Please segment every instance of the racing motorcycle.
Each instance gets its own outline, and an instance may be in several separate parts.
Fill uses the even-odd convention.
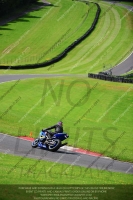
[[[44,135],[44,134],[46,135],[45,140],[43,143],[42,140],[43,142],[42,137],[35,139],[32,143],[32,147],[34,148],[38,147],[44,149],[54,152],[58,150],[61,147],[67,144],[67,143],[62,144],[62,141],[68,138],[69,136],[68,134],[64,133],[55,133],[50,139],[47,135],[47,134],[41,131],[40,134],[40,135]]]

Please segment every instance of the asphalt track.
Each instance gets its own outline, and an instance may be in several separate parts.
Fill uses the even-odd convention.
[[[48,78],[52,77],[50,78],[54,77],[52,78],[57,77],[86,77],[87,79],[87,75],[83,74],[80,75],[80,74],[75,75],[77,74],[27,74],[29,75],[19,74],[17,75],[13,74],[15,75],[0,75],[0,84],[4,83],[5,82],[16,81],[14,80],[25,79],[34,78],[45,77],[47,78],[50,77]]]
[[[123,162],[99,156],[92,156],[80,153],[77,153],[69,150],[61,149],[61,148],[56,152],[52,152],[44,150],[37,148],[35,149],[31,147],[31,142],[15,137],[3,134],[0,133],[0,151],[4,153],[8,151],[8,154],[18,155],[21,156],[19,161],[17,162],[19,163],[15,163],[14,167],[16,167],[20,164],[23,159],[27,157],[36,159],[35,162],[42,160],[45,160],[52,161],[56,164],[57,163],[66,163],[72,165],[81,166],[85,167],[87,172],[87,169],[92,168],[111,171],[120,172],[131,174],[133,174],[133,163]],[[11,171],[15,169],[13,168],[12,167]]]
[[[111,69],[112,73],[112,75],[116,75],[116,76],[124,74],[132,70],[133,70],[133,52],[128,58],[113,68]]]

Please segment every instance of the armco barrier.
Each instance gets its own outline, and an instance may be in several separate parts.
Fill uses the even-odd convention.
[[[30,69],[44,67],[51,65],[59,61],[64,58],[67,54],[69,52],[74,48],[91,33],[94,29],[98,21],[100,15],[101,9],[99,5],[100,4],[94,3],[92,4],[95,4],[97,6],[97,10],[94,21],[93,22],[90,28],[86,33],[76,40],[70,45],[61,53],[55,57],[50,60],[46,61],[42,63],[30,64],[24,65],[12,66],[8,65],[10,66],[0,66],[0,69],[13,69],[17,70],[22,69]]]
[[[113,76],[109,75],[99,74],[88,73],[88,77],[96,79],[99,79],[107,81],[119,82],[124,83],[133,83],[133,79],[126,78],[123,76]]]

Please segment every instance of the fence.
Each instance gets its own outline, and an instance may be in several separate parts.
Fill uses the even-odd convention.
[[[88,73],[88,77],[92,78],[99,79],[107,81],[119,82],[124,83],[133,83],[133,79],[126,78],[123,76],[114,76],[103,74],[98,74]]]

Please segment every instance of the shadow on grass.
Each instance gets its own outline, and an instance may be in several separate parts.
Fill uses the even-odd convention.
[[[11,23],[15,23],[19,21],[24,22],[28,22],[30,21],[24,18],[41,18],[37,16],[30,16],[30,14],[31,14],[35,11],[40,10],[46,8],[46,4],[45,6],[44,3],[38,2],[37,4],[34,4],[34,8],[32,4],[30,7],[25,7],[25,9],[23,8],[19,10],[13,12],[13,11],[7,15],[6,14],[4,18],[4,15],[3,17],[0,21],[1,26],[5,25],[9,25],[9,21]]]
[[[5,26],[7,25],[7,26],[11,24],[11,23],[24,22],[29,22],[29,20],[25,18],[33,19],[34,18],[38,19],[36,18],[40,18],[42,17],[34,16],[30,15],[32,12],[43,9],[47,9],[45,8],[51,6],[55,7],[59,7],[59,6],[51,4],[49,4],[41,2],[36,2],[36,3],[31,5],[31,7],[27,8],[27,6],[25,10],[21,10],[14,13],[13,11],[13,13],[11,12],[8,17],[7,15],[4,20],[4,17],[3,20],[0,22],[1,26]],[[9,28],[10,29],[3,29],[3,27],[2,28],[1,30],[13,30]],[[1,33],[0,35],[2,35]]]
[[[13,30],[13,29],[2,27],[0,27],[0,31],[3,30]],[[1,35],[1,34],[0,33],[0,35]]]
[[[58,7],[60,6],[54,5],[50,5],[54,7]]]
[[[40,18],[42,17],[34,16],[26,15],[25,18]]]
[[[23,17],[21,17],[15,20],[10,22],[11,25],[11,23],[24,22],[29,22],[28,18],[31,19],[37,19],[42,18],[37,16],[32,16],[29,14],[28,14]]]
[[[8,25],[10,24],[6,24],[1,26],[0,27],[0,31],[6,30],[9,31],[7,30],[12,30],[14,29],[8,28]],[[1,33],[0,35],[2,35]]]
[[[5,27],[9,25],[10,24],[5,24],[7,25],[0,26],[0,36],[4,35],[2,33],[2,31],[6,31],[13,30],[13,29]]]

